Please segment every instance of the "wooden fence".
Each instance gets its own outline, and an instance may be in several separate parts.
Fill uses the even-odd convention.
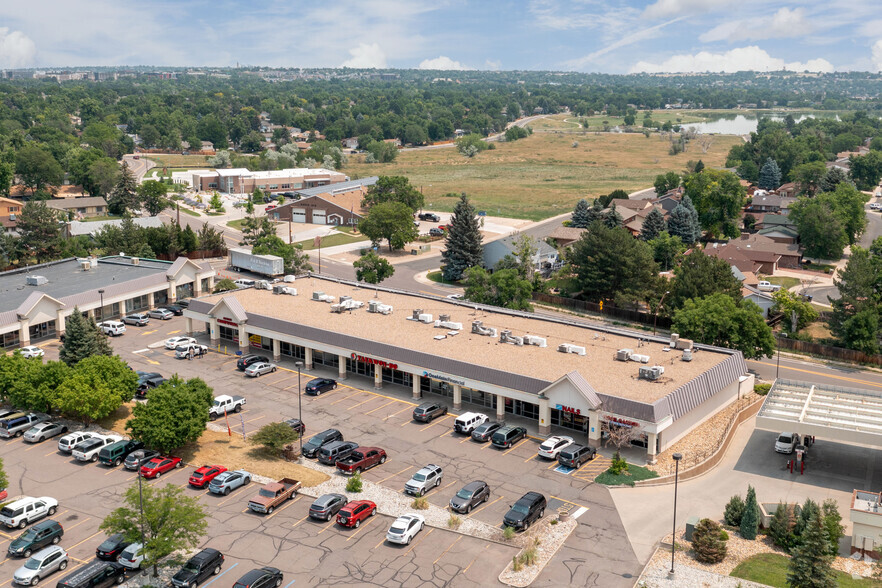
[[[860,363],[878,365],[882,365],[882,355],[874,355],[855,350],[826,345],[777,336],[777,344],[780,349],[785,349],[792,350],[819,356],[832,358],[854,363]]]
[[[532,297],[534,301],[562,306],[586,312],[592,312],[633,322],[637,322],[649,325],[657,324],[659,328],[670,328],[671,324],[670,318],[642,312],[635,310],[616,307],[609,304],[604,304],[602,310],[598,303],[585,301],[541,293],[534,293]]]

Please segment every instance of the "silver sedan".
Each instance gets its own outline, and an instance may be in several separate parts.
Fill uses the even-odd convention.
[[[275,372],[277,368],[277,366],[271,363],[265,362],[257,362],[245,369],[245,375],[251,377],[258,377],[262,375]]]

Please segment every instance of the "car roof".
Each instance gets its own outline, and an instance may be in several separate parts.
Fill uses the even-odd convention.
[[[325,494],[317,498],[314,502],[314,504],[327,504],[334,501],[338,500],[341,498],[346,499],[345,495],[334,493]]]
[[[440,467],[434,464],[426,464],[428,465],[422,467],[417,473],[424,472],[430,472],[442,469]]]
[[[473,491],[478,489],[486,485],[486,482],[482,481],[474,481],[465,485],[463,489],[471,490]]]
[[[540,498],[545,498],[541,493],[530,491],[525,494],[519,501],[528,501],[532,502]]]
[[[215,557],[221,553],[218,550],[213,548],[206,548],[201,551],[195,554],[191,558],[191,560],[198,560],[209,559]]]
[[[503,426],[498,423],[493,421],[489,421],[484,423],[483,423],[476,428],[476,430],[479,429],[483,429],[485,430],[492,427],[497,427],[501,428]]]
[[[63,552],[64,550],[61,546],[57,545],[50,545],[38,551],[32,555],[32,558],[36,558],[41,560],[54,553],[59,551]]]

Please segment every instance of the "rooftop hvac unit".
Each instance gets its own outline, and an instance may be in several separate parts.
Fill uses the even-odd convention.
[[[512,335],[510,330],[503,330],[500,335],[499,341],[502,343],[507,343],[516,345],[521,346],[524,344],[523,337],[515,336]]]
[[[693,342],[691,339],[687,339],[683,338],[684,339],[678,339],[675,346],[676,349],[684,350],[688,349],[691,350],[693,346]]]
[[[285,289],[284,285],[277,284],[272,287],[273,294],[283,294]]]
[[[89,271],[91,268],[91,262],[89,261],[84,261],[80,263],[80,266],[83,271]]]
[[[586,351],[585,347],[567,343],[563,343],[558,346],[558,352],[577,354],[582,356],[586,355]]]
[[[462,323],[454,322],[447,320],[436,320],[433,325],[437,328],[442,328],[456,330],[462,330]],[[442,317],[449,319],[449,315],[439,315]]]
[[[371,313],[375,313],[379,312],[378,308],[381,304],[382,303],[378,300],[370,300],[368,304],[368,312]]]
[[[684,349],[681,358],[681,360],[687,362],[692,361],[693,357],[693,353],[691,349]]]
[[[271,282],[264,280],[260,280],[255,283],[255,289],[262,290],[271,290],[272,286]]]
[[[138,266],[140,263],[140,259],[137,257],[132,257],[131,260],[132,265]]]
[[[476,320],[472,322],[472,326],[471,333],[484,336],[497,337],[497,329],[490,327],[484,327],[481,320]]]
[[[294,275],[285,275],[283,279],[284,282],[289,283],[295,282],[295,278],[296,279]]]
[[[340,303],[335,303],[337,304],[332,304],[330,308],[332,313],[342,313],[346,310],[347,310],[344,304]]]
[[[377,306],[377,312],[384,315],[388,315],[392,313],[393,311],[393,306],[389,305],[381,304]]]
[[[345,296],[341,296],[339,300],[340,303],[343,303],[347,301],[352,299],[351,296],[347,296],[343,295]]]
[[[417,320],[420,322],[427,324],[433,323],[433,314],[423,313],[418,316]]]
[[[325,295],[326,294],[322,291],[314,291],[312,294],[312,300],[317,301],[322,301],[322,300]]]
[[[40,286],[48,283],[48,280],[44,276],[35,275],[31,276],[26,276],[26,285],[33,286]]]
[[[523,336],[524,344],[529,345],[537,346],[543,348],[547,347],[547,340],[541,337],[529,335]]]
[[[617,351],[615,359],[619,361],[628,361],[630,358],[634,350],[624,348]]]
[[[282,292],[284,294],[296,296],[297,294],[297,289],[293,287],[283,287]]]
[[[646,355],[636,354],[631,354],[629,358],[631,362],[632,361],[641,363],[645,364],[649,363],[650,356]]]
[[[448,314],[440,314],[439,317],[439,321],[442,322],[449,322],[450,320],[450,315]]]
[[[361,308],[364,306],[364,302],[360,301],[353,300],[352,297],[344,296],[340,298],[339,304],[343,306],[343,308],[347,310],[351,310]]]
[[[650,367],[640,367],[638,372],[639,378],[649,380],[655,380],[659,379],[664,372],[664,366],[652,366]]]
[[[675,349],[676,345],[676,344],[679,339],[679,334],[677,333],[671,333],[670,340],[671,341],[670,346]]]
[[[421,316],[423,316],[422,311],[422,309],[415,309],[412,311],[412,315],[411,317],[407,317],[407,320],[410,320],[420,322],[422,321]]]

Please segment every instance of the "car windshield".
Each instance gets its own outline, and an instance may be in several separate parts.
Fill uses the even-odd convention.
[[[36,537],[36,531],[32,529],[26,532],[19,537],[20,540],[27,541],[33,541]]]
[[[792,437],[789,435],[782,435],[778,437],[778,442],[788,444],[792,443]]]
[[[25,562],[24,567],[31,570],[36,570],[40,569],[41,560],[38,560],[34,558],[30,558]]]
[[[529,512],[529,508],[527,505],[519,503],[515,503],[512,508],[513,511],[523,514],[528,514]]]
[[[199,472],[194,472],[192,476],[194,478],[199,478],[203,477],[204,474]]]
[[[189,561],[183,566],[183,570],[187,572],[194,573],[198,573],[200,570],[198,564],[191,561]]]
[[[273,498],[277,495],[273,492],[265,489],[260,489],[259,494],[260,496],[265,497]]]
[[[543,443],[539,446],[543,449],[551,449],[555,447],[557,443],[557,441],[550,441],[550,440]]]
[[[393,526],[390,528],[390,532],[394,534],[401,534],[405,532],[406,528],[402,526],[402,527],[397,526]]]
[[[420,482],[424,482],[426,479],[426,474],[416,473],[413,477],[414,480]]]
[[[473,496],[473,492],[464,488],[457,492],[456,496],[462,499],[469,499]]]

